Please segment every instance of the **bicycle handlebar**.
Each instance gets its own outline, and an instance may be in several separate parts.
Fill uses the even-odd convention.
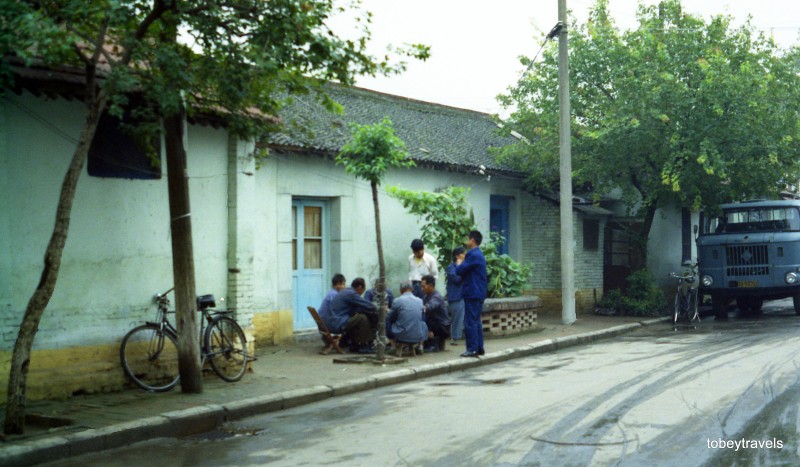
[[[694,283],[697,277],[697,275],[696,274],[684,275],[679,275],[673,272],[669,272],[669,277],[672,277],[678,279],[678,283],[686,282],[686,283],[690,284]]]

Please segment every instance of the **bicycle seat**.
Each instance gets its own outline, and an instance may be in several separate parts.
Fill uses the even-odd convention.
[[[206,309],[215,307],[216,305],[215,300],[215,296],[212,294],[208,294],[206,295],[198,296],[196,299],[198,311],[201,311]]]

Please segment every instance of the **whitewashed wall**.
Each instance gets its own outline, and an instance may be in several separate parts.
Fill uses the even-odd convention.
[[[55,292],[43,317],[34,348],[54,348],[118,341],[134,324],[154,317],[151,297],[172,285],[171,251],[166,176],[159,180],[136,180],[90,177],[84,167],[74,201],[69,235]],[[27,302],[40,277],[44,252],[52,230],[61,183],[83,123],[84,111],[80,102],[37,98],[29,94],[13,95],[0,99],[0,183],[2,194],[0,205],[0,314],[0,346],[6,350],[12,347]],[[195,255],[198,293],[225,294],[227,225],[226,196],[226,132],[203,127],[190,127],[188,137],[189,167]]]
[[[291,307],[291,197],[319,198],[327,200],[331,208],[331,228],[332,272],[342,272],[349,281],[359,276],[369,280],[378,274],[372,195],[369,184],[345,173],[343,167],[319,157],[274,152],[257,173],[257,197],[259,201],[256,214],[257,230],[255,270],[256,283],[255,302],[257,308],[287,309]],[[389,285],[395,292],[400,281],[407,279],[407,258],[411,253],[410,242],[419,237],[421,224],[402,207],[401,203],[386,193],[386,187],[399,186],[405,189],[432,191],[452,185],[471,187],[470,202],[474,209],[476,221],[483,232],[488,232],[491,184],[481,177],[416,168],[390,171],[380,189],[379,201],[381,214],[384,253]]]
[[[663,286],[673,284],[673,280],[668,277],[669,272],[680,272],[684,269],[681,263],[682,257],[682,222],[680,209],[670,208],[666,209],[660,209],[656,212],[648,241],[648,250],[647,267],[659,284]],[[695,236],[692,232],[692,261],[697,262]],[[699,213],[691,213],[691,226],[698,225]]]
[[[73,207],[71,228],[55,293],[44,315],[34,347],[43,349],[111,343],[119,340],[131,327],[153,317],[152,295],[172,286],[171,252],[167,180],[136,180],[90,177],[84,167]],[[368,184],[349,175],[332,161],[314,156],[273,153],[253,174],[249,169],[236,174],[241,182],[237,212],[240,228],[230,231],[241,236],[237,254],[244,254],[244,262],[252,262],[252,292],[246,304],[259,313],[291,309],[291,197],[315,197],[330,200],[332,231],[332,272],[342,272],[350,280],[360,275],[368,280],[378,276],[371,191]],[[42,272],[42,258],[51,233],[60,186],[83,123],[84,109],[78,101],[54,100],[25,95],[10,95],[0,102],[0,254],[0,350],[12,348],[25,306]],[[190,126],[187,141],[197,292],[226,296],[229,282],[229,151],[227,132],[202,126]],[[399,282],[406,278],[410,241],[420,236],[420,223],[403,208],[399,201],[386,195],[385,187],[398,185],[406,189],[431,191],[453,185],[471,187],[470,200],[479,228],[488,235],[490,194],[512,195],[512,217],[519,215],[519,192],[510,181],[421,168],[390,171],[380,193],[385,255],[389,284],[396,292]],[[519,217],[511,222],[517,240],[521,239]],[[520,250],[518,241],[510,252],[516,256]],[[250,255],[241,247],[252,244]],[[235,150],[243,158],[242,147]]]

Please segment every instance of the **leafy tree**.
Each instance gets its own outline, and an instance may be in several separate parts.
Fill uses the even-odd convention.
[[[28,302],[12,356],[4,432],[21,433],[24,429],[25,389],[32,345],[39,322],[56,285],[63,249],[68,235],[71,209],[76,187],[101,115],[107,111],[120,117],[134,94],[146,103],[132,110],[144,123],[132,129],[138,133],[165,132],[169,173],[179,178],[170,182],[171,217],[177,219],[171,205],[178,198],[178,210],[188,213],[188,189],[180,174],[185,166],[185,149],[182,142],[184,112],[216,113],[225,119],[233,136],[257,138],[269,128],[270,117],[281,107],[280,91],[295,93],[317,91],[329,108],[336,107],[322,92],[322,80],[332,80],[351,85],[356,75],[401,72],[405,64],[377,60],[365,52],[369,34],[369,16],[365,16],[358,40],[342,40],[326,25],[333,14],[343,12],[329,0],[125,0],[54,0],[50,1],[5,1],[0,4],[0,83],[3,91],[13,83],[12,63],[78,67],[84,73],[83,101],[87,111],[83,129],[62,184],[52,237],[46,249],[41,279]],[[175,261],[176,300],[181,334],[182,349],[195,348],[193,264],[188,233],[191,228],[187,218],[173,224],[173,252],[176,241],[190,246]],[[199,357],[181,354],[182,390],[184,374],[192,392],[200,390]],[[411,57],[426,58],[429,50],[425,46],[413,45],[401,51]],[[186,40],[178,40],[178,30]]]
[[[404,142],[394,134],[394,129],[391,121],[387,116],[381,122],[371,125],[351,125],[352,136],[350,141],[344,145],[336,159],[336,163],[344,166],[346,172],[370,183],[373,199],[378,259],[379,263],[379,276],[377,288],[378,301],[379,305],[377,359],[381,361],[385,359],[385,345],[386,341],[385,318],[387,310],[386,291],[386,276],[382,245],[378,192],[377,188],[381,183],[386,173],[390,168],[411,167],[415,165],[409,158]]]
[[[464,187],[452,186],[438,192],[413,191],[392,187],[387,189],[390,195],[398,199],[409,212],[418,216],[423,220],[422,238],[426,245],[431,245],[437,254],[437,260],[440,265],[448,265],[452,260],[452,251],[459,246],[463,246],[469,232],[476,228],[472,211],[468,209],[467,196],[470,190]],[[487,266],[488,292],[489,296],[495,298],[521,295],[531,276],[531,266],[522,264],[505,254],[498,254],[498,248],[506,240],[498,233],[491,232],[489,239],[480,246],[486,258]]]
[[[586,23],[570,28],[570,81],[572,117],[573,178],[576,189],[589,189],[599,195],[619,188],[633,215],[644,217],[644,239],[648,236],[657,208],[672,206],[714,210],[721,202],[776,194],[788,180],[796,180],[800,139],[797,110],[800,106],[800,80],[797,50],[783,53],[772,40],[753,30],[749,21],[739,28],[732,28],[730,16],[715,16],[707,22],[684,12],[680,0],[665,0],[656,5],[639,5],[637,30],[620,32],[608,15],[607,0],[597,0]],[[528,140],[499,150],[500,158],[529,173],[528,182],[534,191],[558,187],[558,138],[557,51],[553,46],[538,61],[522,60],[531,69],[508,93],[500,97],[502,104],[514,110],[504,127],[522,133]]]
[[[424,243],[436,253],[438,264],[443,265],[450,264],[452,250],[459,246],[463,246],[470,230],[474,228],[474,217],[466,202],[470,189],[463,187],[452,186],[437,192],[416,191],[402,189],[398,187],[390,187],[386,190],[391,196],[397,198],[410,213],[419,216],[423,222],[421,236]]]

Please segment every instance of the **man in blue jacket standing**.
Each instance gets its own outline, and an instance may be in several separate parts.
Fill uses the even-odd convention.
[[[463,261],[457,262],[456,273],[462,277],[462,295],[465,311],[464,322],[466,345],[466,351],[460,356],[465,357],[476,357],[485,354],[482,328],[481,315],[483,304],[487,294],[487,282],[486,260],[479,247],[482,241],[482,235],[477,229],[468,233],[467,245],[468,250]]]

